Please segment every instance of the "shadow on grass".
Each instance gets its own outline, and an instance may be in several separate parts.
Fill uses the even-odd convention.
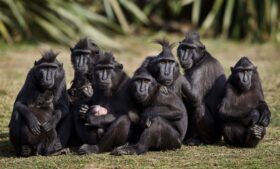
[[[10,141],[9,140],[9,134],[7,133],[0,133],[0,158],[3,157],[15,157],[14,153],[13,148]]]

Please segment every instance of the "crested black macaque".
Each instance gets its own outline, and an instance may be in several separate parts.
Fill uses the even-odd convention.
[[[92,84],[93,77],[92,74],[94,63],[98,60],[100,51],[99,47],[88,38],[83,38],[73,47],[75,48],[70,48],[71,52],[71,62],[73,66],[74,70],[74,79],[72,85],[68,91],[70,93],[74,92],[71,90],[76,90],[75,86],[75,82],[78,82],[77,78],[79,79],[80,76],[82,76],[89,80]]]
[[[127,145],[121,146],[113,150],[110,154],[117,155],[140,154],[146,153],[150,149],[163,150],[180,148],[182,142],[185,136],[187,130],[188,122],[186,109],[182,100],[177,94],[169,89],[165,86],[159,84],[150,74],[143,65],[135,73],[132,80],[131,85],[131,92],[135,101],[139,104],[141,108],[140,119],[140,125],[142,132],[139,141],[134,145]]]
[[[88,112],[85,116],[85,114],[80,114],[78,110],[80,106],[89,102],[94,93],[94,89],[92,87],[92,83],[83,75],[81,75],[76,77],[77,78],[73,80],[72,90],[68,90],[69,99],[71,104],[71,110],[73,111],[74,125],[75,130],[78,137],[79,138],[73,138],[71,139],[76,139],[74,145],[80,145],[84,143],[87,143],[96,144],[98,138],[99,138],[103,135],[104,131],[104,126],[92,127],[90,127],[91,125],[87,123],[88,122],[84,119],[90,118],[94,118],[94,116],[98,116],[107,114],[107,109],[98,105],[90,106]],[[96,132],[97,130],[97,135],[95,134],[92,135],[89,131],[93,131]],[[90,142],[86,141],[90,139]]]
[[[157,82],[166,87],[182,99],[187,100],[192,103],[196,103],[195,97],[192,94],[190,90],[190,86],[191,87],[189,83],[185,78],[185,77],[181,75],[179,68],[179,65],[174,56],[172,53],[172,50],[173,44],[170,44],[167,40],[163,39],[164,40],[157,40],[156,42],[160,44],[162,47],[162,51],[156,56],[149,57],[143,62],[142,67],[146,66],[149,73],[155,78]]]
[[[29,156],[39,154],[44,155],[67,153],[67,149],[63,149],[69,138],[70,134],[69,128],[71,121],[68,108],[69,105],[66,90],[66,86],[64,74],[63,64],[56,59],[57,54],[51,51],[43,53],[41,59],[35,62],[34,66],[31,69],[28,74],[26,80],[15,101],[11,119],[9,125],[9,133],[10,139],[15,149],[17,156]]]
[[[180,64],[185,71],[184,75],[187,80],[191,86],[190,90],[197,101],[196,105],[185,102],[189,113],[189,130],[185,141],[187,145],[211,144],[215,143],[221,140],[221,133],[219,129],[219,124],[217,114],[218,114],[218,110],[217,106],[221,101],[223,94],[223,90],[226,80],[226,79],[222,65],[207,51],[204,45],[200,42],[200,38],[198,33],[194,32],[188,32],[184,40],[180,42],[180,43],[177,49],[177,54]]]
[[[271,114],[267,104],[265,102],[262,88],[261,83],[257,69],[250,60],[246,57],[242,57],[236,64],[234,67],[231,67],[231,74],[226,84],[225,90],[225,94],[219,107],[219,115],[222,121],[222,131],[225,142],[229,144],[234,146],[247,147],[256,147],[257,145],[264,136],[266,132],[266,128],[270,122],[270,118]]]
[[[85,144],[80,147],[77,154],[81,154],[100,153],[110,151],[114,148],[121,145],[125,144],[127,142],[130,132],[130,128],[131,124],[136,116],[132,109],[134,108],[133,104],[130,97],[129,88],[130,79],[127,74],[123,70],[123,65],[117,62],[114,57],[111,53],[104,53],[97,62],[94,66],[94,75],[93,73],[95,84],[95,92],[90,102],[87,104],[88,106],[81,106],[80,110],[80,114],[85,114],[86,120],[86,125],[90,129],[86,131],[88,135],[94,138],[98,138],[96,128],[103,127],[104,131],[101,138],[94,142],[91,140],[85,140]],[[93,116],[88,116],[87,114],[92,112],[87,111],[89,106],[96,106],[94,105],[98,105],[104,107],[108,110],[107,114],[103,115]]]
[[[100,51],[99,47],[88,38],[82,38],[76,44],[73,48],[70,48],[71,52],[71,62],[74,69],[74,78],[71,86],[68,90],[68,94],[70,99],[70,110],[73,117],[74,122],[75,130],[72,130],[71,134],[71,138],[69,142],[69,145],[77,146],[81,145],[84,139],[80,137],[87,137],[83,134],[84,126],[82,122],[81,122],[79,117],[79,113],[77,114],[79,108],[81,104],[85,104],[88,100],[89,101],[93,94],[94,83],[92,73],[93,75],[93,67],[96,61],[98,60]]]

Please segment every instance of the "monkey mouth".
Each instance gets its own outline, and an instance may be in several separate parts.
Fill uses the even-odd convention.
[[[193,65],[193,63],[185,61],[181,61],[181,64],[184,69],[190,69]]]
[[[161,78],[157,80],[163,85],[167,85],[168,86],[172,84],[173,83],[173,79],[171,79]]]
[[[241,89],[244,91],[248,91],[249,90],[251,85],[241,85]]]
[[[142,94],[137,93],[136,95],[135,93],[135,100],[140,103],[142,103],[146,101],[148,97]]]
[[[111,85],[110,84],[109,82],[99,82],[98,84],[103,87],[107,87]]]
[[[84,74],[87,73],[88,69],[84,67],[76,67],[76,70],[80,73]]]
[[[42,88],[46,89],[50,89],[53,88],[54,84],[53,86],[53,83],[48,83],[42,82],[44,83],[41,83]]]
[[[243,91],[247,91],[251,88],[251,84],[249,83],[246,84],[239,82],[239,88]]]

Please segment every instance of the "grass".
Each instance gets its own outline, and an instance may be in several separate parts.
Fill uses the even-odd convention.
[[[220,60],[224,66],[227,76],[230,72],[229,67],[233,65],[240,57],[245,55],[250,57],[253,62],[257,65],[260,73],[266,98],[272,112],[272,120],[265,138],[256,149],[237,148],[229,147],[221,143],[217,145],[194,147],[182,146],[182,148],[174,151],[150,152],[144,155],[138,156],[128,156],[118,157],[110,156],[108,153],[96,155],[79,156],[74,153],[66,155],[51,157],[44,157],[40,156],[25,158],[18,158],[14,156],[12,147],[8,138],[8,130],[7,126],[11,115],[12,107],[14,101],[17,94],[24,82],[27,72],[33,65],[34,61],[40,57],[40,52],[46,49],[52,48],[56,51],[60,51],[59,60],[64,62],[67,78],[68,87],[73,76],[73,71],[70,62],[70,51],[63,47],[43,44],[36,46],[25,44],[12,47],[1,44],[0,55],[0,116],[0,168],[11,168],[15,169],[36,168],[276,168],[280,168],[280,81],[280,52],[279,45],[271,43],[263,44],[251,44],[244,42],[234,42],[221,40],[205,39],[203,41],[211,53]],[[113,51],[117,59],[124,64],[125,70],[130,76],[146,56],[156,54],[160,51],[160,46],[151,43],[152,39],[145,36],[143,37],[125,38],[121,37],[116,39],[120,44],[124,45],[123,51]],[[167,37],[177,43],[183,36],[171,35]],[[152,38],[159,38],[165,35],[160,33]]]

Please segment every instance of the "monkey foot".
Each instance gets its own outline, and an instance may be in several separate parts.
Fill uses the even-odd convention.
[[[31,155],[32,151],[30,147],[26,145],[23,145],[21,148],[21,156],[26,157],[27,157]]]
[[[204,144],[202,140],[195,138],[191,138],[185,141],[186,146],[187,145],[192,146],[196,146],[203,145]]]
[[[96,153],[96,154],[99,153],[99,147],[97,145],[93,145],[85,144],[81,146],[78,151],[78,154],[81,155],[87,154]]]
[[[255,125],[249,129],[251,130],[251,131],[254,136],[258,139],[262,139],[262,138],[264,134],[264,127],[263,126]]]
[[[70,152],[71,152],[69,148],[64,148],[62,149],[57,151],[51,154],[52,156],[63,155],[70,154]]]
[[[111,152],[111,153],[109,154],[118,156],[125,155],[136,155],[140,153],[137,153],[137,149],[135,145],[133,146],[126,144],[122,146],[120,146],[116,148],[112,151]]]

